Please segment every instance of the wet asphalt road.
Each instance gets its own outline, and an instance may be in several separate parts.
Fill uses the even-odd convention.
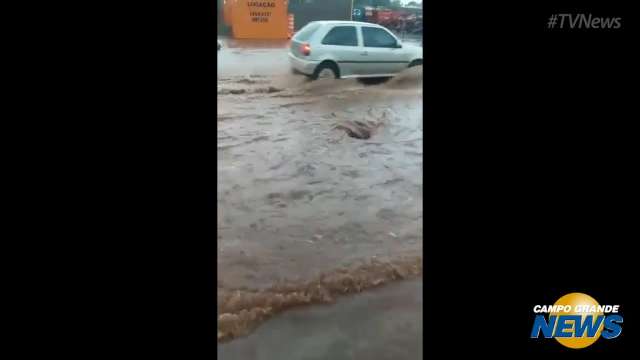
[[[262,75],[263,76],[272,75],[281,75],[289,73],[287,50],[283,48],[268,49],[270,48],[260,49],[228,48],[224,48],[218,52],[218,77],[231,76]]]
[[[297,360],[413,360],[423,359],[423,345],[422,341],[423,327],[421,314],[422,310],[422,280],[416,280],[397,283],[373,291],[342,299],[332,306],[315,306],[302,309],[292,310],[264,324],[248,337],[238,339],[230,343],[218,345],[218,358],[224,360],[274,360],[278,359]]]

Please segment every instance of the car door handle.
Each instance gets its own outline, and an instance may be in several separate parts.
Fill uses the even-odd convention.
[[[369,52],[365,51],[360,53],[362,54],[360,55],[365,55],[365,56],[369,54],[367,53]]]

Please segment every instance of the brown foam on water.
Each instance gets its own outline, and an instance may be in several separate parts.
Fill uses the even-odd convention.
[[[219,88],[217,91],[218,95],[230,95],[228,94],[234,95],[247,94],[256,93],[258,94],[265,93],[269,94],[283,91],[283,89],[274,87],[273,85],[268,87],[260,88]]]
[[[403,71],[399,74],[391,79],[386,83],[382,86],[391,89],[421,88],[422,86],[423,75],[422,66],[416,66],[407,69]]]
[[[386,261],[381,261],[374,258],[368,262],[351,268],[344,268],[322,274],[312,281],[295,283],[291,282],[283,282],[263,291],[218,289],[218,342],[224,342],[239,337],[248,335],[261,323],[276,314],[294,307],[316,304],[329,304],[334,302],[337,296],[355,293],[380,286],[393,281],[414,278],[422,275],[422,257],[410,257]]]
[[[347,90],[353,88],[363,88],[363,85],[358,83],[356,79],[332,79],[320,79],[313,81],[309,81],[302,83],[300,89],[305,92],[309,94],[318,95],[330,95],[328,94],[337,95],[341,91]]]

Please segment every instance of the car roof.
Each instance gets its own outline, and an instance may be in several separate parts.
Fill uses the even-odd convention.
[[[334,25],[338,24],[345,25],[365,25],[375,27],[383,27],[379,25],[374,23],[356,21],[338,20],[323,20],[321,21],[313,21],[313,23],[323,24],[330,25]]]

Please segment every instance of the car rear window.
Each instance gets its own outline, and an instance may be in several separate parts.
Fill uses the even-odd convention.
[[[363,27],[362,30],[363,38],[365,47],[395,47],[397,43],[396,39],[383,29],[371,27]]]
[[[322,44],[329,45],[352,46],[357,46],[358,44],[356,29],[354,26],[336,26],[328,32],[322,41]]]
[[[314,22],[311,22],[298,31],[294,37],[294,40],[301,41],[307,41],[320,26],[322,24]]]

